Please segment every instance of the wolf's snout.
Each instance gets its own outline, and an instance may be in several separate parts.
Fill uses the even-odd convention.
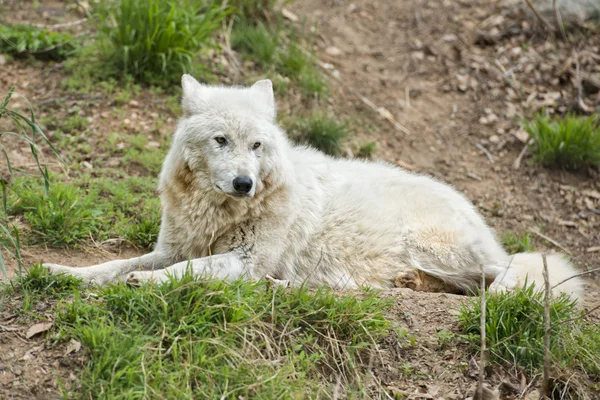
[[[245,194],[249,193],[252,189],[253,185],[253,182],[251,178],[247,176],[237,176],[233,181],[233,188],[234,188],[236,192]]]

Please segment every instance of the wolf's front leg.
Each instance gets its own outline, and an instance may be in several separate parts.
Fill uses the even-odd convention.
[[[127,281],[132,283],[153,282],[159,283],[167,281],[170,276],[180,278],[190,269],[193,275],[199,277],[210,277],[218,279],[226,279],[231,281],[243,277],[250,276],[250,272],[241,257],[233,252],[228,253],[190,260],[191,261],[180,262],[165,269],[150,271],[133,271],[127,276]]]
[[[154,252],[138,257],[122,260],[116,260],[92,266],[76,268],[56,264],[44,263],[43,266],[49,269],[51,273],[65,273],[79,278],[88,283],[103,284],[114,281],[135,270],[147,270],[166,267],[180,260],[174,260],[172,256],[167,252],[161,251],[154,251]]]

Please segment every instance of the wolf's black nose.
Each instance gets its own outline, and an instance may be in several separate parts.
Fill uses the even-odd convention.
[[[247,176],[237,176],[233,181],[233,186],[236,191],[240,193],[248,193],[252,190],[253,182],[251,178]]]

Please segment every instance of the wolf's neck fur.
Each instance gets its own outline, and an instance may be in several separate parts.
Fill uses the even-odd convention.
[[[159,187],[163,211],[162,229],[166,232],[163,236],[171,247],[180,248],[183,257],[200,257],[208,255],[211,246],[221,236],[235,226],[245,221],[260,217],[269,207],[264,206],[271,200],[284,201],[290,188],[294,183],[294,170],[287,156],[289,145],[285,142],[284,160],[276,165],[258,184],[254,198],[235,199],[218,192],[213,187],[208,176],[202,172],[193,172],[183,159],[178,159],[172,167],[161,175]]]

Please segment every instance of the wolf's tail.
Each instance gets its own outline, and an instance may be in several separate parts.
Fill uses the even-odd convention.
[[[509,267],[498,273],[494,281],[490,286],[490,291],[494,292],[506,290],[511,290],[517,287],[522,287],[526,282],[527,286],[534,282],[536,288],[543,289],[545,284],[543,273],[544,269],[542,255],[539,253],[519,253],[511,255],[505,265]],[[563,293],[570,295],[572,298],[580,300],[583,298],[584,290],[583,280],[578,277],[571,278],[578,273],[567,259],[563,256],[559,254],[553,254],[546,257],[547,261],[549,280],[552,293],[556,295]]]

